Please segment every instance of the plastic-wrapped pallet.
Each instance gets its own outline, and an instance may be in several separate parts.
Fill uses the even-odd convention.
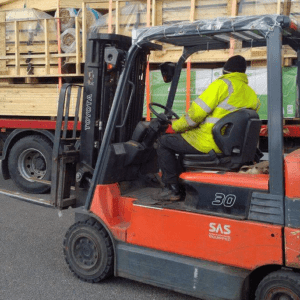
[[[48,31],[50,40],[56,39],[56,28],[54,18],[50,15],[44,12],[33,9],[17,9],[6,12],[6,43],[14,43],[15,39],[15,26],[14,21],[23,21],[18,23],[19,29],[19,41],[28,43],[26,44],[31,44],[35,42],[44,42],[44,19],[49,19],[48,24]]]
[[[87,6],[86,13],[87,31],[89,32],[91,28],[92,27],[93,27],[102,15],[98,12],[95,10],[88,7]],[[79,23],[82,28],[82,9],[80,9],[77,14]]]
[[[61,48],[63,52],[68,53],[75,53],[76,51],[76,30],[73,28],[68,28],[68,29],[64,31],[61,35]],[[79,42],[81,42],[80,40]]]
[[[119,24],[118,33],[123,35],[132,36],[132,29],[142,28],[147,26],[146,20],[147,20],[146,16],[147,12],[147,4],[136,1],[133,1],[121,8],[119,14]],[[108,33],[108,27],[109,13],[100,17],[92,27],[90,31],[101,33]],[[112,11],[112,32],[116,34],[116,11]]]
[[[59,13],[60,17],[60,20],[61,32],[63,32],[69,28],[74,28],[75,26],[75,18],[77,14],[77,13],[76,9],[72,8],[61,8]],[[56,18],[58,14],[58,13],[56,10],[55,17]]]

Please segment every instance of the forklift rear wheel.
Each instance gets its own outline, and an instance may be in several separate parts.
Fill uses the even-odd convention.
[[[20,189],[28,193],[39,194],[48,192],[51,186],[38,182],[33,181],[36,180],[34,179],[51,181],[52,143],[45,137],[38,135],[33,135],[31,136],[26,136],[15,143],[10,152],[8,159],[8,167],[11,178]]]
[[[66,234],[64,241],[64,253],[66,261],[71,271],[81,280],[89,282],[98,282],[112,275],[113,273],[113,247],[112,242],[107,232],[102,225],[92,219],[89,219],[84,222],[78,222],[72,226],[70,228]]]
[[[263,279],[260,283],[256,291],[255,298],[257,300],[300,300],[300,274],[289,271],[277,271],[270,274]]]

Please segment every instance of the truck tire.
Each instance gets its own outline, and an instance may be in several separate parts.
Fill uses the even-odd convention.
[[[35,182],[31,179],[41,179],[51,181],[52,146],[51,142],[45,137],[38,135],[33,135],[24,137],[14,144],[9,154],[8,161],[8,167],[10,175],[15,184],[22,190],[28,193],[39,194],[48,192],[50,190],[50,186],[39,182]]]
[[[300,274],[296,273],[292,271],[277,271],[271,273],[264,278],[259,284],[255,294],[255,300],[300,300]]]
[[[93,283],[98,282],[112,275],[113,275],[113,247],[112,242],[105,228],[100,224],[92,219],[89,219],[84,222],[78,222],[72,225],[66,234],[63,245],[64,245],[64,255],[70,270],[80,279],[84,281]]]

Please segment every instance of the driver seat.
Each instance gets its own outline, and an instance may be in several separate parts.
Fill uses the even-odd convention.
[[[216,144],[222,152],[221,154],[217,154],[213,149],[207,154],[186,154],[181,156],[183,167],[187,169],[205,169],[227,171],[237,171],[244,165],[252,163],[255,159],[261,124],[258,114],[253,109],[241,109],[229,114],[220,120],[214,125],[212,133]]]

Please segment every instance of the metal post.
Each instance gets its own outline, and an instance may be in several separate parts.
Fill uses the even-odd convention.
[[[281,61],[282,57],[281,52],[282,51],[281,28],[277,26],[275,26],[273,31],[270,31],[267,40],[267,54],[268,86],[268,136],[269,158],[270,178],[269,180],[270,194],[284,197],[284,178],[283,155],[283,116],[282,93],[282,70]]]

